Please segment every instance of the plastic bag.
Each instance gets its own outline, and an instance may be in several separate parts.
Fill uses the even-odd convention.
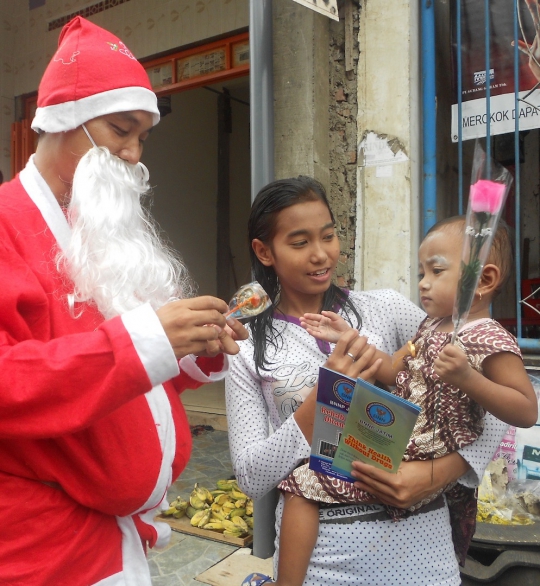
[[[499,458],[490,463],[486,469],[478,493],[478,501],[477,522],[504,525],[529,525],[540,521],[540,487],[538,482],[530,481],[508,480],[508,472],[505,458]]]

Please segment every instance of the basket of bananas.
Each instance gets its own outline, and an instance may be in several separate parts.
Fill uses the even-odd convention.
[[[184,499],[180,496],[171,502],[167,510],[162,511],[161,520],[166,520],[172,528],[182,532],[206,537],[214,540],[230,542],[243,546],[247,545],[252,542],[253,526],[253,501],[239,489],[236,479],[230,480],[218,480],[215,489],[211,490],[196,483],[188,499]]]

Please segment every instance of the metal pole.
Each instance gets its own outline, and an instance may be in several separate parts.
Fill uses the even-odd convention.
[[[250,0],[250,95],[251,181],[252,202],[260,189],[274,179],[274,143],[273,108],[273,54],[272,31],[272,0]]]
[[[519,340],[520,347],[524,349],[530,349],[524,347],[522,327],[521,313],[522,309],[520,302],[522,298],[521,277],[521,225],[520,202],[520,192],[521,178],[519,134],[519,62],[518,39],[518,1],[515,0],[514,4],[513,17],[514,24],[513,28],[514,38],[514,103],[515,119],[514,142],[515,171],[514,176],[515,202],[515,236],[516,280],[516,336]],[[535,345],[538,346],[538,340]]]
[[[458,117],[458,193],[458,211],[459,215],[463,214],[463,157],[463,149],[462,130],[463,126],[462,113],[462,39],[461,16],[461,0],[457,0],[456,25],[457,47],[457,83]]]
[[[250,105],[251,173],[251,196],[252,202],[260,189],[274,179],[274,142],[273,119],[273,54],[272,31],[272,0],[250,0]],[[275,511],[278,497],[277,488],[254,502],[254,525],[253,556],[265,559],[272,556],[274,552],[275,526]]]
[[[435,74],[435,30],[434,3],[430,0],[422,0],[421,7],[422,70],[422,96],[423,108],[422,112],[423,132],[423,235],[435,224],[437,216],[436,171],[436,97]]]
[[[491,98],[491,80],[490,71],[491,67],[490,52],[490,7],[489,0],[484,0],[485,30],[485,46],[486,90],[486,178],[491,179],[491,106],[490,102]]]

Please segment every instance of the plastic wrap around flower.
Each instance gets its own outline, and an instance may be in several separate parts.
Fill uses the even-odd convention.
[[[493,160],[487,161],[486,155],[478,142],[475,149],[468,208],[466,218],[465,236],[462,251],[462,258],[459,281],[452,319],[454,325],[453,342],[462,325],[466,322],[484,266],[489,254],[493,238],[496,231],[506,197],[513,179],[508,170]]]
[[[229,310],[224,316],[228,318],[245,319],[258,315],[271,306],[271,301],[268,295],[257,281],[241,286],[229,303]]]

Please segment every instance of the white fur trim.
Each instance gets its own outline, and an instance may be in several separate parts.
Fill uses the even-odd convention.
[[[32,155],[27,163],[26,167],[19,173],[19,178],[23,187],[31,199],[39,210],[47,225],[51,231],[61,249],[65,249],[69,243],[71,235],[71,229],[61,208],[50,188],[39,172],[34,163],[34,155]]]
[[[168,523],[155,521],[155,517],[157,513],[168,508],[168,503],[166,496],[163,501],[163,502],[157,510],[153,509],[144,513],[139,515],[142,521],[149,525],[153,526],[157,533],[157,539],[154,548],[163,548],[167,546],[170,540],[171,532],[171,528]],[[166,507],[162,504],[164,503],[167,505]]]
[[[162,385],[158,385],[145,395],[155,423],[162,451],[162,456],[159,475],[152,493],[147,500],[135,513],[152,509],[156,511],[162,504],[168,489],[172,482],[172,467],[176,449],[176,435],[171,406],[165,390]]]
[[[32,130],[53,133],[68,131],[77,128],[82,124],[97,117],[109,114],[130,111],[141,110],[153,113],[153,124],[156,125],[161,118],[157,106],[157,98],[154,92],[144,87],[127,87],[107,91],[73,101],[37,108],[32,124]]]
[[[153,386],[158,385],[171,379],[179,374],[179,367],[170,343],[155,312],[148,303],[146,303],[121,315],[122,321],[131,338],[132,342]]]
[[[206,383],[215,382],[224,379],[229,369],[229,363],[227,354],[223,354],[224,362],[222,370],[218,372],[213,372],[207,375],[202,371],[196,363],[196,356],[192,355],[188,355],[182,358],[179,363],[181,372],[185,373],[193,379],[199,382]]]
[[[119,573],[115,574],[104,579],[99,581],[91,586],[127,586],[124,577],[124,572]]]
[[[154,522],[154,517],[162,508],[167,495],[167,491],[172,481],[172,464],[174,459],[176,446],[176,435],[170,402],[163,387],[159,385],[145,395],[155,423],[162,450],[162,457],[159,475],[152,493],[142,507],[132,514],[145,511],[139,516],[144,522],[154,527],[158,536],[156,545],[163,547],[168,543],[171,531],[169,525]],[[131,515],[126,517],[117,517],[117,521],[122,533],[122,544],[123,572],[126,586],[151,586],[151,579],[147,561],[142,546],[141,540]]]
[[[125,586],[152,586],[152,582],[149,568],[143,548],[141,540],[134,523],[132,517],[117,517],[117,521],[122,534],[122,541],[123,577]]]

